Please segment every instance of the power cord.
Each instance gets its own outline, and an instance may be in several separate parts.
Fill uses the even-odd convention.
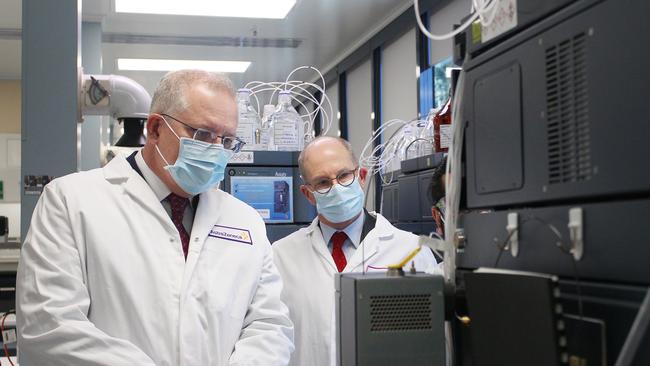
[[[576,284],[576,291],[577,297],[579,318],[581,323],[582,323],[584,317],[583,304],[583,299],[581,285],[581,280],[578,269],[577,261],[573,256],[571,249],[564,244],[564,239],[560,231],[552,224],[545,220],[535,216],[530,216],[521,220],[520,225],[520,229],[526,222],[535,221],[541,223],[554,233],[558,240],[556,243],[556,247],[562,252],[570,256],[572,263],[574,275],[574,279]],[[502,255],[506,248],[511,238],[518,230],[512,230],[501,244],[497,244],[497,248],[499,251],[493,267],[497,268]]]
[[[497,268],[502,255],[508,245],[508,243],[512,237],[519,230],[512,230],[506,238],[501,244],[496,244],[497,248],[499,251],[497,257],[493,266],[495,268]],[[527,221],[526,219],[522,219],[520,223],[520,228]]]
[[[8,348],[6,343],[4,340],[4,327],[6,319],[10,314],[15,314],[15,310],[12,309],[4,313],[0,322],[0,332],[3,336],[3,348],[5,356],[9,362],[11,366],[15,366],[9,354]]]

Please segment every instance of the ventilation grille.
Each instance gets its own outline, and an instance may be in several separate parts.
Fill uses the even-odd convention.
[[[407,331],[432,330],[432,320],[431,315],[432,311],[431,294],[415,294],[412,295],[370,296],[370,318],[371,332],[386,332]]]
[[[585,33],[581,33],[546,50],[547,124],[549,171],[549,184],[557,184],[590,180],[592,172],[591,161],[587,69],[587,37]]]
[[[222,36],[216,37],[194,36],[170,36],[124,33],[106,33],[102,35],[102,42],[107,43],[138,44],[188,45],[199,46],[218,46],[241,47],[266,48],[296,48],[302,43],[302,39],[290,38],[269,38],[247,37],[228,37]]]

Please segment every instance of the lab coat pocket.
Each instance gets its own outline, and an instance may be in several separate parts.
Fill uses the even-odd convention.
[[[258,279],[252,272],[260,266],[255,266],[255,251],[252,245],[234,242],[223,239],[210,237],[206,241],[200,262],[205,269],[203,273],[207,276],[204,296],[210,310],[234,318],[243,320],[250,302],[252,290],[256,287]]]

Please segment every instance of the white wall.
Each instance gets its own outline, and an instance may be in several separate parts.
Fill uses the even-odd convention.
[[[415,29],[411,29],[399,38],[385,47],[382,51],[382,65],[381,69],[382,87],[382,123],[394,119],[400,119],[408,121],[417,117],[417,109],[416,36]],[[386,141],[395,131],[398,128],[388,129],[382,137],[382,141]]]
[[[9,236],[13,238],[20,236],[20,208],[21,180],[20,176],[21,158],[21,80],[0,80],[0,109],[1,113],[0,118],[0,178],[4,186],[4,198],[0,200],[0,216],[7,216],[9,220]],[[4,51],[8,49],[0,44],[0,49]],[[20,52],[17,53],[19,59]],[[3,61],[5,60],[3,52]]]
[[[439,10],[431,16],[429,28],[432,34],[445,34],[452,31],[454,24],[459,24],[462,18],[470,13],[471,4],[471,0],[455,0]],[[453,55],[453,39],[449,39],[442,41],[430,41],[430,53],[432,65],[448,57]]]
[[[338,117],[339,109],[339,100],[338,83],[334,83],[326,89],[326,93],[331,103],[333,112],[331,116],[331,125],[330,129],[327,134],[329,136],[340,136],[339,121]],[[329,110],[327,107],[327,103],[323,106],[327,111],[329,114]]]
[[[373,121],[371,120],[372,104],[372,75],[371,60],[367,60],[357,67],[347,73],[347,102],[348,138],[358,158],[367,141],[369,140],[372,133],[372,127]],[[368,192],[367,205],[369,209],[374,210],[374,185],[371,185]]]
[[[15,238],[20,236],[20,191],[21,180],[20,176],[21,146],[20,134],[6,133],[0,133],[0,181],[3,181],[4,198],[0,200],[0,216],[7,216],[9,220],[9,237]]]
[[[373,121],[371,120],[372,104],[371,73],[372,75],[371,61],[367,60],[356,68],[347,73],[347,106],[348,138],[357,156],[360,156],[362,150],[372,133],[372,129]]]
[[[21,134],[14,134],[0,133],[0,181],[3,181],[4,191],[4,198],[0,199],[0,203],[20,203],[20,192],[21,144]]]

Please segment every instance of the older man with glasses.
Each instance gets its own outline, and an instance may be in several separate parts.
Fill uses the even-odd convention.
[[[34,212],[30,228],[23,245],[17,280],[17,319],[21,365],[195,366],[216,365],[287,365],[292,348],[293,331],[287,308],[280,299],[281,280],[273,261],[264,223],[256,211],[218,188],[229,158],[242,147],[242,142],[234,136],[237,128],[237,107],[231,82],[226,76],[193,70],[171,72],[163,78],[154,94],[147,124],[147,141],[143,149],[128,157],[116,157],[104,168],[70,175],[54,180],[46,186]]]
[[[274,243],[275,262],[282,276],[284,284],[282,298],[289,307],[291,318],[295,326],[295,351],[292,355],[290,365],[299,366],[331,366],[335,352],[334,338],[334,304],[335,298],[334,277],[337,272],[362,272],[364,263],[367,271],[384,271],[387,266],[398,263],[410,254],[418,245],[418,238],[413,234],[397,229],[379,214],[364,210],[364,192],[362,187],[366,184],[367,170],[360,167],[349,143],[343,139],[332,137],[318,137],[308,144],[299,156],[299,166],[304,184],[300,187],[301,191],[317,209],[318,216],[310,225]],[[414,259],[413,264],[418,271],[432,271],[438,265],[431,251],[423,249]]]

